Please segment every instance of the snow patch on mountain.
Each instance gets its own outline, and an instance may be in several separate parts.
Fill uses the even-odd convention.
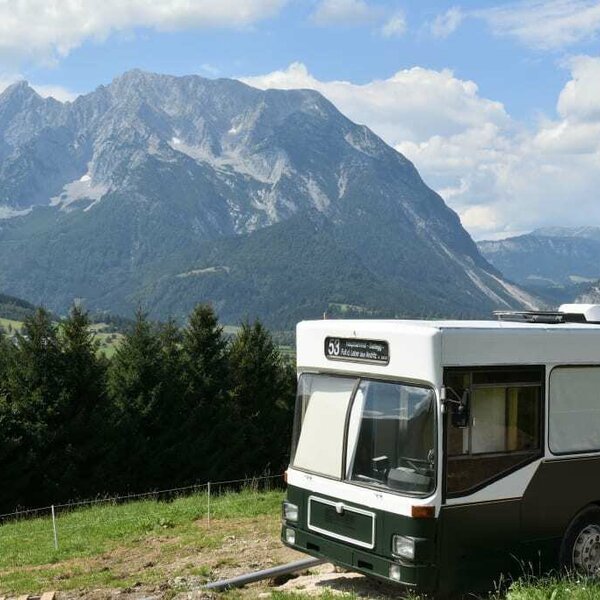
[[[32,210],[32,207],[22,210],[18,210],[10,206],[0,205],[0,220],[6,220],[29,214]]]
[[[75,208],[73,204],[82,200],[89,200],[90,202],[85,209],[86,211],[99,202],[109,192],[109,187],[103,184],[93,182],[91,174],[88,172],[78,179],[66,184],[60,194],[50,199],[50,206],[59,206],[61,211],[69,212]]]

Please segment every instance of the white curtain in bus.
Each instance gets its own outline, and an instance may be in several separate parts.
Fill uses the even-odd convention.
[[[316,380],[305,411],[294,459],[294,466],[317,473],[337,478],[341,476],[344,430],[348,406],[356,380],[331,377],[323,377]]]
[[[472,416],[472,445],[471,454],[502,452],[506,451],[506,395],[505,388],[484,388],[473,391],[471,406]]]
[[[551,451],[555,453],[563,453],[593,451],[600,450],[600,367],[565,367],[555,369],[551,372],[549,389],[550,393],[549,443]]]

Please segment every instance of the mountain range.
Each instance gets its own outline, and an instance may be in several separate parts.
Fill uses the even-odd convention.
[[[600,279],[600,227],[585,226],[587,227],[552,227],[537,229],[530,233],[497,241],[482,241],[477,244],[485,258],[511,280],[535,294],[544,298],[551,303],[569,302],[581,295],[589,294],[588,290]]]
[[[300,318],[342,315],[382,316],[483,315],[496,308],[532,306],[536,300],[508,281],[484,258],[456,215],[422,180],[413,164],[364,126],[351,122],[318,92],[306,90],[258,90],[235,80],[161,75],[133,70],[69,103],[41,97],[24,81],[11,85],[0,96],[0,289],[61,313],[77,298],[93,310],[127,314],[140,305],[157,317],[185,315],[196,302],[211,301],[225,322],[258,315],[274,327],[291,327]]]

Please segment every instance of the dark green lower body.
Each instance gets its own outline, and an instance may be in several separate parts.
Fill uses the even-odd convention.
[[[339,515],[333,506],[319,503],[318,499],[334,503],[340,500],[290,486],[286,498],[298,507],[299,519],[297,523],[284,523],[281,541],[297,550],[328,561],[348,569],[424,592],[434,592],[437,586],[438,576],[434,561],[436,526],[436,519],[415,519],[350,503],[344,502],[346,509]],[[418,555],[414,562],[392,556],[392,539],[394,535],[410,536],[418,539]],[[295,530],[295,545],[287,544],[285,538],[286,527]],[[373,513],[375,521],[375,533],[373,537],[372,521],[363,514],[353,512],[353,507],[358,511]],[[399,581],[390,577],[390,568],[396,564],[400,571]],[[359,544],[335,539],[341,537],[358,540]],[[315,527],[325,530],[329,533],[313,531]],[[310,503],[311,523],[307,523]],[[360,547],[371,543],[373,548]]]
[[[322,558],[339,566],[400,585],[426,592],[434,592],[437,575],[434,567],[429,565],[418,565],[410,564],[395,559],[378,556],[369,551],[364,551],[354,548],[347,544],[327,539],[323,536],[296,529],[296,538],[294,546],[285,542],[285,529],[294,527],[285,524],[282,533],[282,540],[285,545],[318,558]],[[392,563],[400,566],[400,580],[390,579],[389,574]]]
[[[289,486],[287,499],[298,506],[299,518],[297,523],[283,523],[282,542],[297,550],[352,570],[412,589],[416,592],[431,594],[437,598],[492,589],[499,584],[524,575],[540,575],[556,568],[561,536],[553,535],[524,540],[521,516],[522,501],[513,500],[443,507],[438,518],[417,519],[343,502],[348,511],[337,514],[334,506],[329,510],[315,509],[314,497],[335,503],[340,500]],[[392,539],[395,534],[417,538],[417,553],[413,561],[392,556]],[[367,530],[368,522],[352,513],[353,507],[360,511],[372,511],[375,519],[375,533],[372,548],[365,548],[350,541],[337,539],[341,536],[367,543],[374,536]],[[295,544],[286,544],[285,531],[288,527],[295,531]],[[393,564],[399,566],[399,579],[390,577],[390,568]],[[309,499],[313,496],[311,523],[308,523]],[[314,531],[315,527],[326,531]]]

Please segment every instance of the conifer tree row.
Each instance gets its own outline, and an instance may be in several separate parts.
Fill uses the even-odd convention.
[[[135,321],[110,360],[98,351],[99,347],[87,313],[75,305],[66,319],[56,324],[43,308],[25,320],[22,330],[11,339],[0,333],[0,512],[106,494],[150,490],[282,471],[286,463],[295,389],[294,369],[282,357],[269,332],[258,322],[245,322],[233,340],[228,341],[211,306],[199,304],[181,329],[174,320],[163,324],[153,324],[142,310],[137,312]]]

